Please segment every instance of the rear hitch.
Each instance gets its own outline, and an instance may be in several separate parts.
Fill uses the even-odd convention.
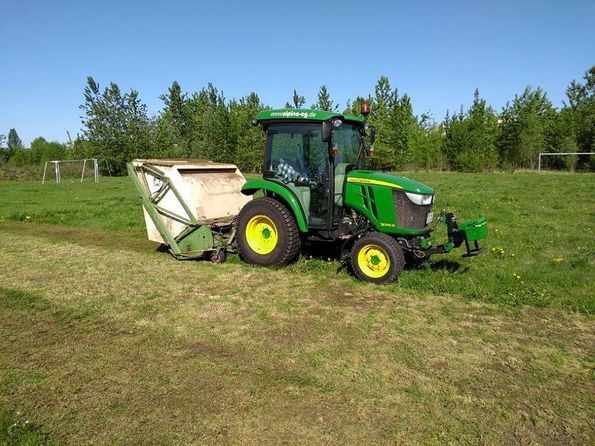
[[[415,249],[412,251],[414,256],[418,259],[422,259],[426,257],[426,253],[420,250]]]

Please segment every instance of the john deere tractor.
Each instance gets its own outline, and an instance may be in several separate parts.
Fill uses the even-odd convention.
[[[332,243],[338,246],[342,261],[348,262],[357,278],[371,282],[389,282],[397,278],[407,262],[419,263],[438,253],[446,253],[464,244],[467,256],[474,256],[482,252],[477,243],[487,235],[487,221],[483,218],[458,223],[453,215],[443,211],[433,218],[434,189],[406,177],[365,170],[366,156],[373,154],[373,148],[365,144],[366,136],[372,145],[375,138],[375,129],[367,124],[368,105],[364,103],[361,116],[308,109],[286,109],[261,111],[252,124],[261,126],[266,135],[263,172],[262,179],[248,180],[242,187],[242,194],[249,195],[262,191],[263,196],[251,200],[244,205],[237,218],[237,242],[240,255],[246,262],[262,265],[281,265],[292,261],[298,256],[304,242]],[[448,241],[438,245],[432,244],[431,233],[439,222],[447,224]]]

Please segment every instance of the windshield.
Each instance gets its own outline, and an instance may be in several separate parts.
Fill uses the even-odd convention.
[[[360,153],[362,141],[362,136],[357,126],[345,123],[344,123],[334,130],[334,142],[338,149],[339,154],[335,158],[335,165],[341,164],[354,165],[359,169],[363,168],[363,156],[360,160]]]
[[[317,124],[286,123],[270,125],[267,133],[269,150],[266,169],[271,171],[278,172],[288,165],[301,177],[306,178],[315,177],[327,169],[328,157],[328,144],[321,141],[321,126]]]

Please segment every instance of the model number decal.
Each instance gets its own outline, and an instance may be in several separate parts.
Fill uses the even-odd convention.
[[[353,183],[370,184],[384,186],[386,186],[394,188],[402,189],[402,187],[401,186],[396,184],[378,180],[362,178],[350,177],[348,177],[347,182]]]

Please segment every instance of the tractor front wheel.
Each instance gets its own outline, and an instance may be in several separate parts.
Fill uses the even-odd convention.
[[[268,266],[285,264],[294,260],[299,253],[301,246],[300,234],[295,219],[286,206],[271,197],[262,197],[250,201],[243,207],[238,216],[237,223],[237,230],[238,250],[242,259],[249,263]]]
[[[372,232],[358,239],[354,244],[351,251],[350,258],[352,270],[360,280],[377,283],[383,283],[395,280],[402,271],[404,267],[405,263],[404,255],[401,247],[395,239],[386,234],[376,232]]]

